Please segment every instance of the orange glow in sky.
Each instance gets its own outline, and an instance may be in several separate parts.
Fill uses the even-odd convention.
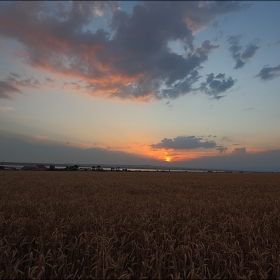
[[[170,162],[171,160],[172,159],[168,156],[166,156],[165,159],[166,162]]]

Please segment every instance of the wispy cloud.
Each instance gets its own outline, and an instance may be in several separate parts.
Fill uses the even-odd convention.
[[[6,78],[5,80],[1,81],[0,82],[0,98],[13,100],[18,94],[22,94],[22,88],[42,89],[42,83],[34,76],[27,77],[23,77],[19,74],[11,72]]]
[[[247,62],[250,59],[256,54],[256,52],[260,47],[261,46],[257,46],[253,41],[244,47],[239,44],[241,38],[240,34],[236,36],[230,36],[227,40],[230,45],[229,49],[230,53],[231,51],[232,57],[236,63],[235,67],[233,68],[237,69],[242,68]]]
[[[245,154],[246,152],[246,147],[241,147],[243,148],[235,148],[232,153],[235,154]]]
[[[271,80],[279,76],[280,74],[280,65],[275,67],[270,67],[266,66],[261,69],[260,72],[255,76],[258,77],[264,81]]]
[[[232,140],[232,139],[226,136],[224,136],[220,139],[223,141],[231,142]]]
[[[6,81],[0,81],[0,98],[13,100],[16,95],[22,93],[19,89],[10,83]]]
[[[8,83],[12,84],[17,87],[21,87],[34,88],[38,89],[42,88],[42,84],[41,83],[37,78],[38,77],[33,76],[26,78],[21,78],[21,75],[14,73],[10,73],[6,80]]]
[[[49,77],[45,77],[45,83],[46,85],[51,87],[53,89],[57,88],[57,84],[58,78],[54,79],[53,79]]]

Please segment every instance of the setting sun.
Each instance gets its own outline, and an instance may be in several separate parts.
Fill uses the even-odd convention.
[[[171,162],[171,158],[167,156],[166,158],[165,156],[165,161],[167,162]]]

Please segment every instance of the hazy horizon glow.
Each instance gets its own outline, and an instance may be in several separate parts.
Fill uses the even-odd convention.
[[[278,31],[280,2],[270,1],[177,1],[107,1],[103,2],[53,1],[8,1],[0,3],[0,122],[0,154],[5,161],[73,162],[151,164],[167,164],[190,167],[249,169],[269,171],[280,171],[280,131],[279,127],[280,81],[280,36]]]

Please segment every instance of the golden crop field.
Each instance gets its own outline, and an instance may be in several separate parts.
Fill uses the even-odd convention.
[[[134,172],[93,172],[1,171],[0,179],[0,279],[146,279],[263,279],[280,278],[280,174],[218,173]]]

